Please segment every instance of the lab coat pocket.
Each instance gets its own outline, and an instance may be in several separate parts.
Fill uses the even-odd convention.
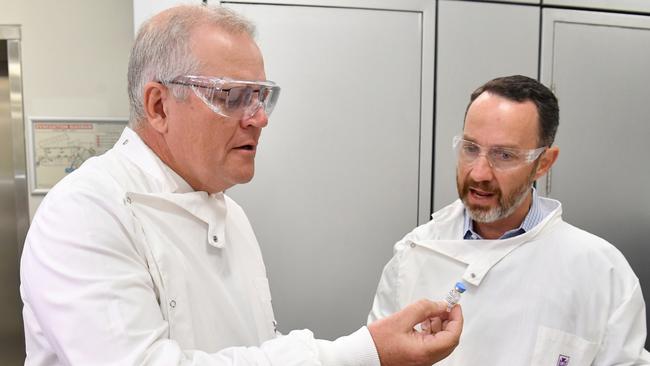
[[[591,365],[596,355],[598,348],[598,344],[594,343],[575,335],[556,329],[540,326],[538,330],[537,337],[532,359],[531,366],[587,366]]]
[[[256,324],[258,324],[258,333],[261,342],[274,338],[276,335],[276,323],[272,307],[270,289],[267,277],[257,277],[253,279],[253,284],[259,300],[258,304],[259,306],[256,312]]]

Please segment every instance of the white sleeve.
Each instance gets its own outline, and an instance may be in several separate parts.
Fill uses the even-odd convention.
[[[142,365],[181,365],[248,366],[303,366],[307,365],[332,366],[380,366],[379,359],[370,334],[365,326],[351,334],[333,341],[318,340],[313,338],[313,334],[309,330],[292,331],[287,335],[265,342],[259,347],[230,347],[215,353],[209,353],[198,351],[181,350],[175,342],[167,340],[157,345],[155,350],[149,352]]]
[[[608,321],[605,339],[602,341],[600,350],[593,365],[598,366],[621,365],[650,365],[650,354],[644,348],[647,333],[646,328],[646,322],[645,305],[638,280],[634,277],[635,283],[629,296],[625,298],[613,311],[610,316]]]
[[[316,340],[309,330],[295,331],[264,343],[258,347],[232,347],[213,353],[196,350],[181,349],[180,344],[168,338],[168,324],[162,316],[155,290],[144,255],[134,243],[129,213],[109,197],[120,196],[114,192],[99,192],[89,187],[73,187],[69,184],[50,192],[43,202],[33,222],[26,240],[21,261],[21,292],[24,304],[23,313],[26,337],[27,365],[94,365],[155,365],[274,366],[309,365],[378,366],[379,362],[376,350],[367,328],[363,327],[351,335],[332,342]]]
[[[369,331],[365,326],[348,336],[341,337],[332,342],[319,340],[317,342],[319,350],[320,359],[323,366],[352,366],[357,365],[380,366],[378,354]]]

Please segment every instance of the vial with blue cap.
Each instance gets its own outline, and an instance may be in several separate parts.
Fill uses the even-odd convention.
[[[458,303],[461,297],[461,294],[465,292],[467,290],[466,289],[465,285],[461,282],[457,282],[454,287],[449,292],[445,298],[445,300],[447,303],[447,312],[450,312],[453,307]]]
[[[454,286],[448,293],[445,298],[447,305],[446,311],[450,312],[453,307],[458,303],[461,297],[461,294],[465,292],[466,290],[465,284],[461,282],[457,282]],[[415,329],[419,332],[434,333],[433,329],[440,328],[441,321],[438,317],[434,318],[428,319],[421,323],[416,325]],[[434,322],[437,322],[437,327],[433,326]]]

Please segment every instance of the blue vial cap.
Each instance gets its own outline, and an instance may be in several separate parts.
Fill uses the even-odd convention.
[[[461,293],[465,292],[466,290],[466,289],[465,285],[461,282],[457,282],[455,285],[456,289]]]

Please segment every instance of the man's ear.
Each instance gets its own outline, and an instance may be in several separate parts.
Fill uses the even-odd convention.
[[[149,124],[159,133],[166,133],[168,128],[168,122],[166,112],[165,103],[169,102],[171,96],[168,89],[160,83],[154,82],[149,82],[144,85],[143,104],[145,116]]]
[[[548,172],[551,168],[557,159],[559,155],[559,149],[556,145],[547,149],[542,155],[540,159],[539,165],[535,174],[534,181],[538,179]]]

